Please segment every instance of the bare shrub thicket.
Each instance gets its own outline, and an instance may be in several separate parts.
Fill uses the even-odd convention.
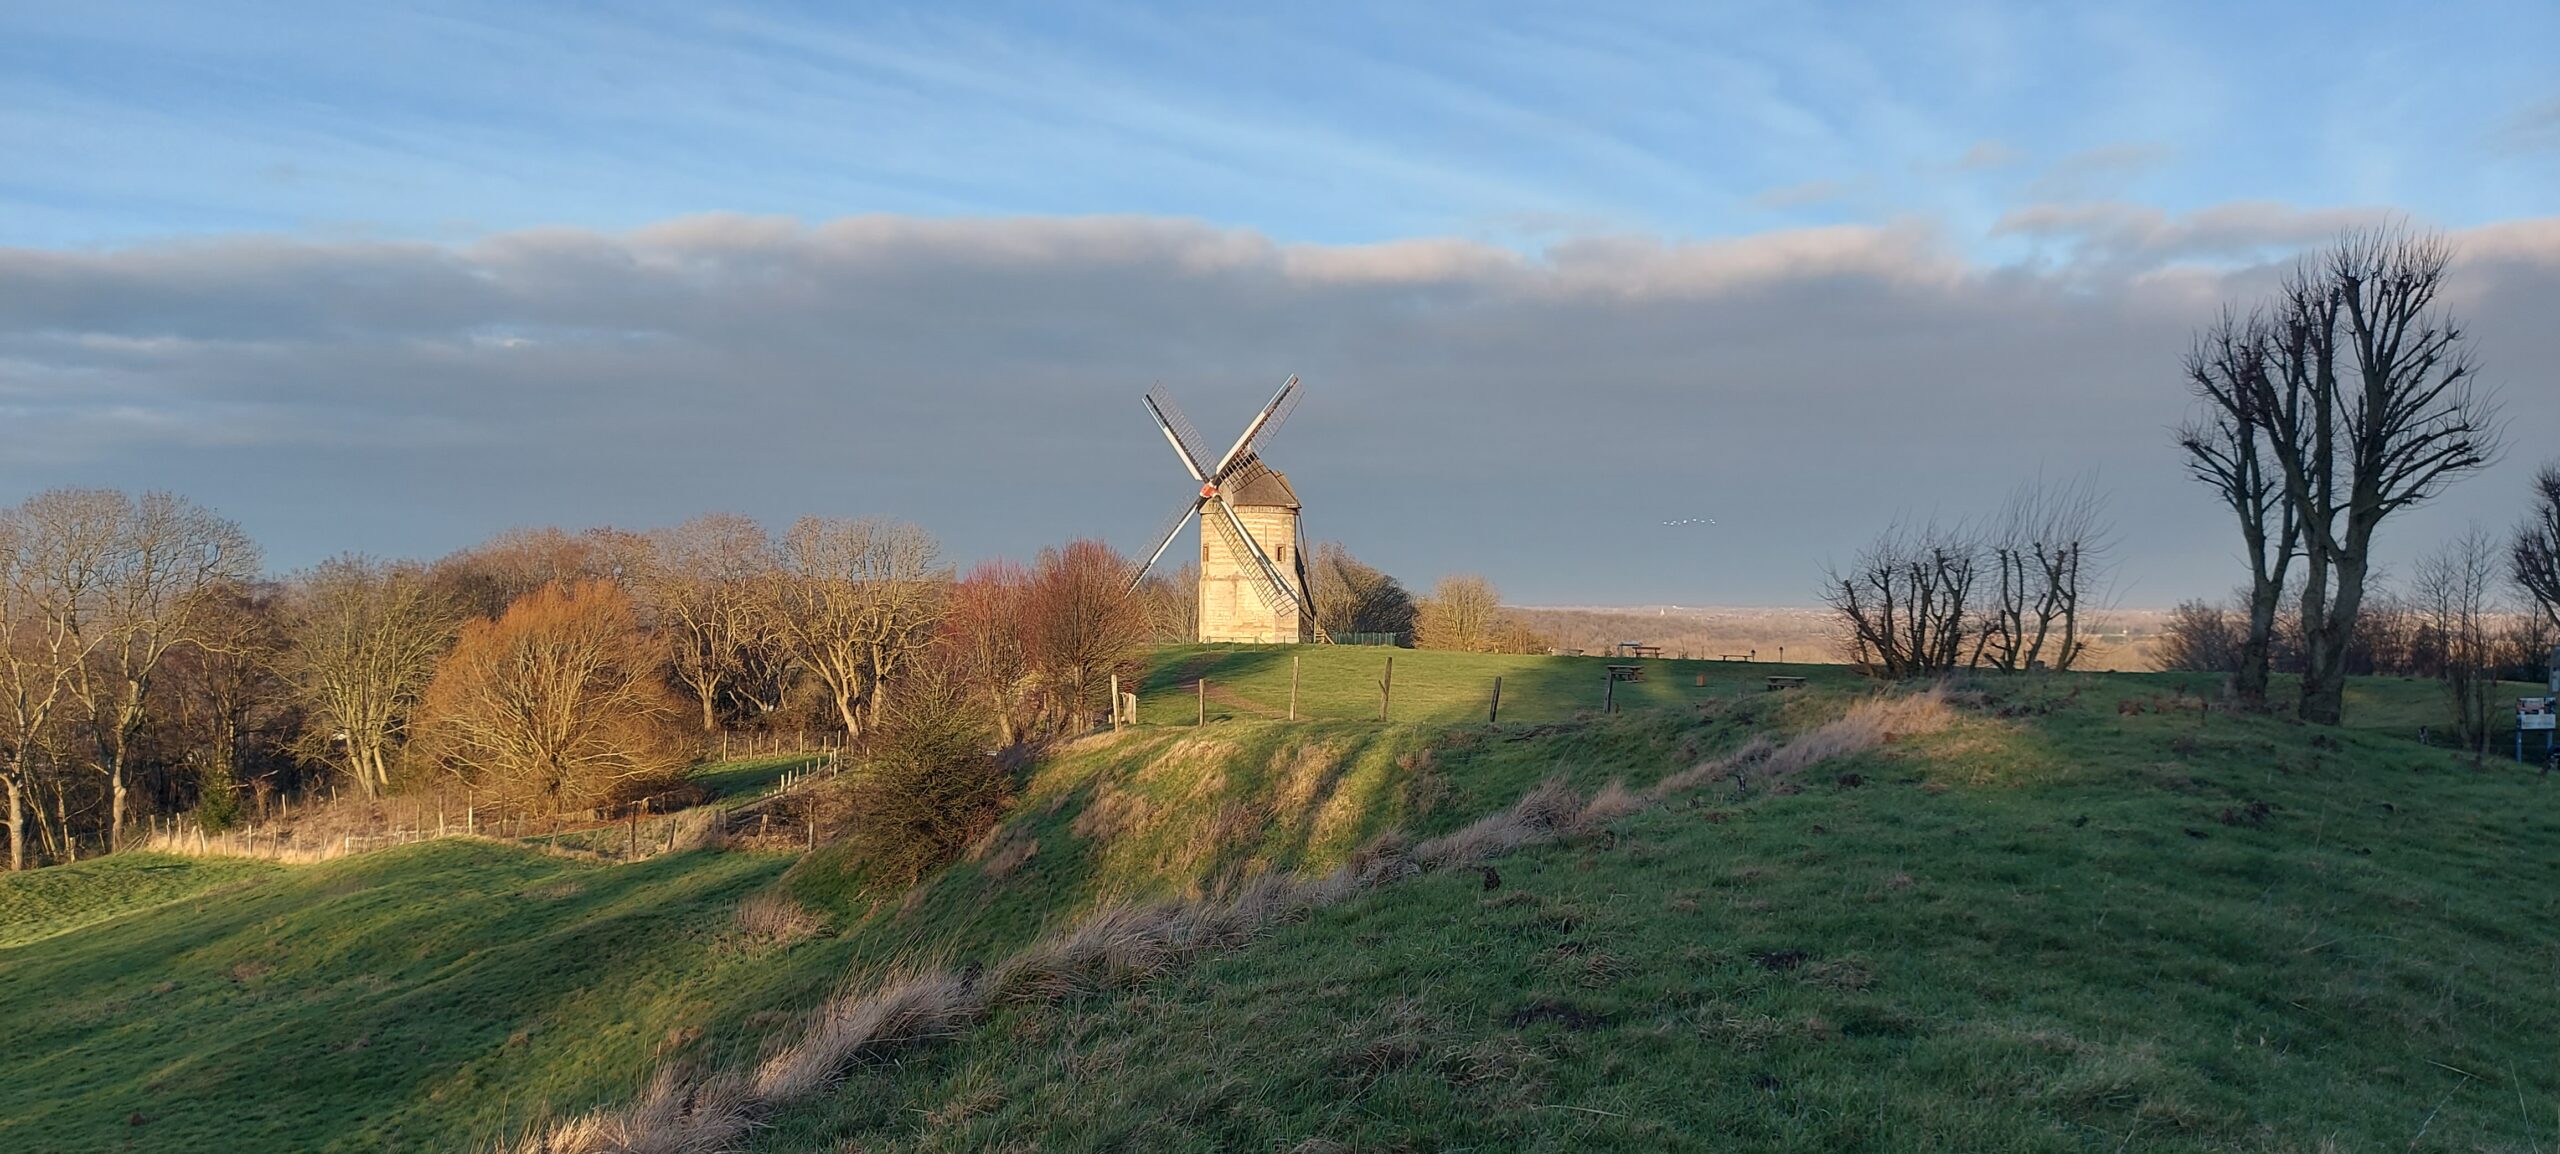
[[[1842,646],[1850,661],[1890,678],[1930,675],[1960,668],[1977,629],[1975,591],[1980,572],[1980,543],[1967,529],[1930,523],[1915,526],[1896,525],[1862,550],[1848,568],[1827,570],[1825,596],[1843,631]]]
[[[2111,544],[2102,496],[2086,477],[2055,484],[2034,483],[2014,491],[1983,536],[1981,561],[1991,572],[1982,582],[1983,602],[1969,665],[2011,671],[2044,668],[2070,670],[2086,655],[2089,641],[2083,629],[2096,600],[2102,595]]]
[[[2154,659],[2161,670],[2232,673],[2242,668],[2245,640],[2242,617],[2215,603],[2192,599],[2175,606],[2154,649]]]
[[[2438,681],[2443,685],[2454,721],[2453,731],[2461,745],[2477,754],[2484,752],[2489,734],[2496,677],[2497,637],[2491,614],[2499,559],[2497,546],[2487,534],[2475,528],[2419,562],[2413,585],[2419,614],[2437,649]]]

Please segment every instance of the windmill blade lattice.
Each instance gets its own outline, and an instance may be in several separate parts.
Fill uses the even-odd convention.
[[[1128,588],[1134,590],[1144,579],[1146,575],[1169,548],[1191,517],[1198,513],[1208,498],[1195,496],[1186,501],[1166,523],[1157,536],[1159,543],[1143,561],[1136,566],[1130,577]]]
[[[1253,418],[1212,470],[1212,480],[1220,480],[1241,459],[1252,454],[1257,441],[1284,419],[1297,402],[1297,378],[1293,374]]]
[[[1146,393],[1146,399],[1177,443],[1177,447],[1197,469],[1205,473],[1213,463],[1203,452],[1204,442],[1196,428],[1163,390],[1159,387]]]

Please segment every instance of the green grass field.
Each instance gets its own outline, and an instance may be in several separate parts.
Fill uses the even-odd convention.
[[[1956,728],[1823,766],[1788,790],[1716,788],[1500,863],[1497,890],[1472,873],[1430,876],[1341,904],[1138,992],[1007,1012],[951,1043],[860,1072],[837,1094],[774,1119],[756,1149],[2371,1149],[2559,1149],[2560,786],[2496,761],[2483,768],[2400,735],[2434,714],[2432,685],[2359,684],[2354,728],[2336,733],[2198,708],[2202,678],[2100,674],[1990,682]],[[1146,726],[1069,743],[1032,769],[1008,823],[969,859],[904,892],[873,884],[839,846],[807,856],[705,851],[605,866],[462,838],[308,867],[129,856],[0,880],[0,1150],[458,1150],[516,1133],[536,1119],[628,1097],[661,1061],[732,1068],[843,981],[897,962],[991,963],[1111,898],[1198,894],[1259,870],[1326,870],[1383,830],[1444,833],[1551,778],[1642,783],[1763,734],[1801,733],[1869,690],[1840,670],[1804,666],[1808,690],[1763,692],[1768,667],[1661,662],[1618,717],[1595,717],[1598,660],[1398,653],[1395,722],[1374,722],[1376,650],[1301,650],[1299,724],[1259,719],[1287,696],[1289,651],[1179,649],[1161,655],[1142,688]],[[742,936],[733,911],[755,893],[789,894],[824,925],[805,942]],[[1185,688],[1203,673],[1236,697],[1199,730]],[[720,767],[718,793],[752,793],[779,768]],[[1480,693],[1504,677],[1505,724],[1482,725]]]

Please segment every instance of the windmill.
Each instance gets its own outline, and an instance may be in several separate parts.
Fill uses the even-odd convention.
[[[1285,477],[1263,464],[1256,445],[1284,421],[1298,400],[1297,377],[1291,376],[1212,465],[1203,454],[1201,436],[1160,387],[1146,394],[1145,405],[1198,489],[1181,506],[1160,535],[1159,544],[1130,580],[1133,590],[1195,516],[1202,526],[1197,620],[1199,641],[1264,643],[1330,640],[1317,628],[1306,577],[1299,504]]]

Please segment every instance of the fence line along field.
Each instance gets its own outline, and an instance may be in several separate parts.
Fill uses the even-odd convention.
[[[1307,720],[1381,720],[1416,723],[1449,724],[1490,718],[1495,679],[1502,680],[1500,720],[1549,723],[1600,711],[1613,697],[1618,709],[1679,705],[1766,687],[1768,676],[1794,676],[1837,686],[1857,679],[1846,666],[1441,652],[1366,646],[1186,646],[1161,651],[1139,684],[1139,719],[1147,724],[1190,724],[1200,716],[1203,699],[1196,686],[1206,680],[1205,711],[1210,720],[1288,718],[1295,680],[1296,717]],[[1640,667],[1642,680],[1609,682],[1611,665]]]

